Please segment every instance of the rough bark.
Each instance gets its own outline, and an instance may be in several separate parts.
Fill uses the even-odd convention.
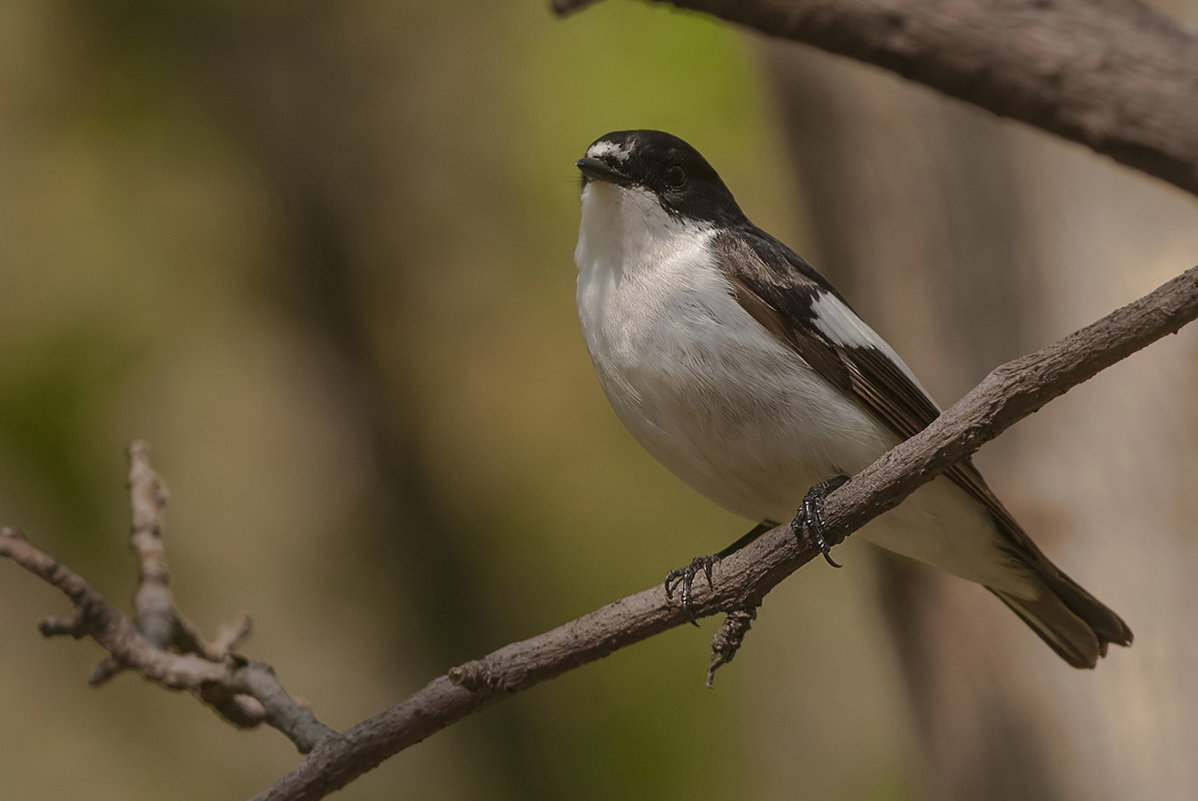
[[[1198,94],[1198,37],[1169,17],[1134,0],[1055,0],[937,0],[933,2],[905,2],[901,0],[673,0],[672,6],[706,13],[763,32],[871,63],[1003,116],[1019,120],[1078,143],[1198,195],[1198,105],[1190,101]],[[594,0],[553,0],[554,9],[563,15],[589,4]]]

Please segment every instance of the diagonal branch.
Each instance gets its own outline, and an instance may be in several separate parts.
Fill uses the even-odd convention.
[[[879,66],[999,115],[1022,121],[1075,142],[1198,195],[1198,71],[1198,32],[1135,0],[1054,0],[915,0],[668,0],[679,8],[701,11],[773,36],[790,39]],[[575,11],[595,0],[551,0],[559,15]]]
[[[1150,343],[1177,330],[1198,316],[1198,265],[1144,297],[1049,346],[996,368],[983,382],[919,434],[896,447],[827,498],[829,533],[836,542],[899,502],[918,487],[1047,402]],[[689,617],[668,602],[659,586],[627,597],[535,637],[505,646],[478,660],[455,667],[401,703],[336,735],[327,737],[290,773],[255,797],[254,801],[314,801],[341,787],[388,758],[484,706],[687,621]],[[697,586],[695,615],[733,614],[732,639],[742,633],[763,596],[792,572],[821,553],[817,548],[797,543],[786,525],[782,525],[719,563],[715,588],[706,592]],[[728,654],[720,652],[715,659],[726,661]]]
[[[193,692],[231,723],[248,728],[266,722],[288,736],[307,757],[276,784],[256,796],[256,801],[320,799],[397,753],[484,706],[690,620],[657,586],[632,595],[535,637],[508,645],[480,659],[453,668],[405,701],[339,734],[329,729],[282,688],[269,665],[237,657],[229,651],[249,629],[244,615],[208,646],[174,608],[168,589],[159,515],[164,496],[160,481],[149,467],[146,445],[136,442],[131,448],[131,501],[135,510],[132,534],[156,538],[133,545],[141,560],[142,582],[158,583],[157,591],[136,595],[139,620],[147,616],[171,622],[170,650],[156,642],[77,573],[33,545],[14,529],[0,528],[0,554],[64,592],[75,606],[72,616],[43,620],[44,635],[90,636],[109,653],[98,670],[101,679],[127,668],[166,688]],[[826,538],[834,544],[1015,423],[1082,381],[1198,317],[1198,267],[1194,267],[1146,296],[1050,346],[996,368],[986,379],[921,433],[894,448],[828,498]],[[729,618],[714,640],[711,673],[734,656],[764,596],[783,579],[821,552],[796,540],[787,526],[781,526],[719,563],[715,588],[698,587],[693,612],[697,617],[726,612]]]

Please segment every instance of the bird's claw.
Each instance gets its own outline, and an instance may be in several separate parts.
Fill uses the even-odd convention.
[[[668,571],[665,579],[664,588],[667,599],[672,599],[674,590],[680,588],[680,602],[690,621],[694,626],[698,624],[693,612],[693,605],[692,586],[696,576],[702,573],[705,577],[709,588],[713,587],[712,580],[712,567],[720,558],[716,555],[696,557],[686,566]]]
[[[830,557],[830,548],[824,536],[826,525],[825,508],[828,495],[849,481],[849,476],[839,475],[812,486],[806,494],[795,516],[791,522],[791,527],[796,537],[802,542],[806,531],[806,540],[817,547],[829,565],[838,568],[842,566]]]

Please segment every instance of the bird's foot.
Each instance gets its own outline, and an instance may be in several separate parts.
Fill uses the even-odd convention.
[[[673,590],[681,587],[681,603],[692,624],[698,625],[693,613],[691,589],[695,578],[701,572],[706,578],[709,588],[712,587],[712,568],[715,563],[739,550],[775,526],[774,522],[764,521],[717,553],[709,556],[695,557],[689,565],[669,571],[665,579],[664,588],[668,599],[672,598]]]
[[[818,547],[828,564],[837,568],[842,567],[830,557],[830,547],[823,534],[826,527],[825,509],[827,496],[850,480],[847,475],[838,475],[814,485],[808,491],[790,525],[795,535],[801,542],[805,541]]]
[[[686,566],[668,571],[665,579],[664,588],[667,599],[671,599],[675,589],[680,589],[680,602],[690,621],[694,625],[698,625],[693,613],[692,592],[692,586],[696,577],[701,574],[705,576],[709,587],[712,587],[712,567],[720,558],[720,554],[696,557]]]

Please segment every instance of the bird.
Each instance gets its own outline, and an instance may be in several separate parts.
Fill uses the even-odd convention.
[[[624,130],[599,136],[575,163],[581,175],[581,213],[575,260],[578,270],[576,297],[581,330],[599,383],[618,419],[645,450],[677,477],[722,508],[758,524],[726,549],[666,574],[666,593],[681,585],[683,605],[689,608],[692,580],[721,559],[777,524],[807,525],[828,561],[834,564],[820,532],[824,498],[890,448],[928,426],[941,412],[910,368],[808,261],[748,220],[718,173],[696,149],[678,136],[656,130]],[[858,536],[886,549],[982,585],[1001,600],[1070,666],[1092,669],[1111,643],[1129,646],[1134,636],[1125,622],[1051,562],[1012,517],[967,458],[915,491],[906,501],[862,527]]]

